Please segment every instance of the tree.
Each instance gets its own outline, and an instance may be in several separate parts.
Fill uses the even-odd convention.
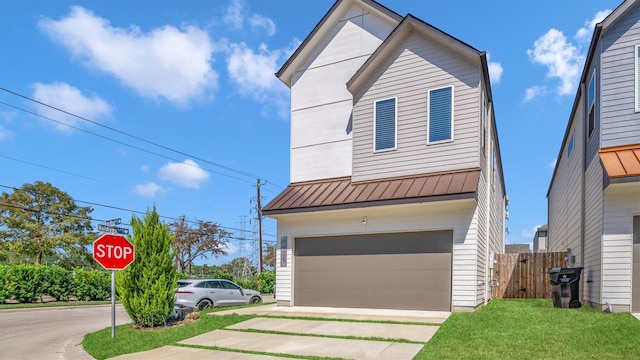
[[[41,264],[44,257],[67,252],[87,251],[85,246],[90,244],[95,237],[91,232],[92,228],[90,213],[94,210],[90,207],[79,207],[69,195],[49,183],[37,181],[33,184],[26,184],[10,193],[3,192],[0,198],[0,237],[3,242],[8,245],[5,251],[14,252],[23,256],[26,260]]]
[[[196,227],[192,227],[186,222],[184,215],[177,221],[169,225],[175,236],[173,247],[176,257],[176,264],[179,271],[184,272],[186,269],[191,275],[191,265],[194,260],[200,257],[207,258],[207,254],[213,254],[214,256],[226,254],[225,248],[231,233],[221,229],[218,224],[198,220]]]
[[[263,260],[263,266],[268,269],[271,270],[275,269],[276,263],[276,249],[275,245],[271,244],[268,244],[265,249],[264,251]]]
[[[165,224],[161,223],[154,205],[153,211],[147,211],[143,221],[132,215],[131,224],[134,237],[128,236],[129,241],[133,244],[135,251],[135,261],[122,271],[118,271],[116,281],[119,298],[128,314],[136,325],[146,327],[166,321],[173,310],[174,304],[174,295],[177,287],[178,273],[173,265],[174,255],[172,248],[173,236]]]

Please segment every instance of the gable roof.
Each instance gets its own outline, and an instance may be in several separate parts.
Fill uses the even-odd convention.
[[[278,78],[289,87],[291,87],[291,81],[294,75],[311,54],[318,45],[322,41],[344,14],[353,4],[357,4],[381,17],[386,18],[389,22],[397,24],[401,22],[403,18],[402,16],[373,0],[337,0],[331,8],[323,17],[301,44],[280,69],[275,74]]]
[[[483,70],[485,77],[485,82],[489,85],[488,70],[485,53],[480,51],[452,36],[410,14],[408,14],[352,77],[347,83],[347,89],[353,94],[359,91],[361,87],[366,81],[390,55],[411,33],[417,33],[424,37],[434,41],[443,46],[461,55],[471,62],[483,65]]]
[[[385,179],[380,180],[352,183],[350,177],[346,177],[290,184],[287,188],[262,209],[264,215],[270,215],[361,207],[413,203],[459,199],[474,198],[479,184],[480,169],[469,169],[467,170],[444,173],[436,173]]]

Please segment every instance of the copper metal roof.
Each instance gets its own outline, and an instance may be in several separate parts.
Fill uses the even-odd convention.
[[[635,145],[614,147],[604,148],[599,151],[600,158],[609,177],[614,178],[633,176],[640,176],[640,144]]]
[[[399,203],[418,202],[474,197],[477,188],[481,169],[470,169],[468,170],[445,173],[426,174],[415,176],[383,179],[379,180],[353,183],[350,177],[346,177],[307,182],[293,183],[262,209],[264,214],[272,214],[341,208],[382,205]]]

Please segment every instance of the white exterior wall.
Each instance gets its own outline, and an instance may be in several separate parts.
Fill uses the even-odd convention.
[[[391,32],[396,24],[386,23],[368,13],[360,7],[352,6],[322,44],[299,70],[292,80],[291,93],[291,156],[290,171],[292,183],[303,181],[346,176],[350,176],[352,169],[352,140],[351,121],[352,97],[346,88],[346,83],[373,52]]]
[[[414,33],[407,38],[362,88],[357,95],[353,110],[354,137],[353,144],[353,181],[361,181],[389,177],[410,175],[480,167],[480,68],[462,59],[460,55],[447,50],[442,45]],[[428,90],[453,85],[453,141],[427,145],[427,108]],[[374,152],[374,101],[397,96],[397,149],[390,151]]]
[[[343,235],[398,232],[442,230],[453,230],[452,308],[474,309],[477,305],[476,292],[476,247],[477,221],[476,204],[474,200],[459,200],[453,201],[353,209],[273,216],[278,219],[278,238],[287,237],[287,267],[281,267],[280,243],[278,243],[276,266],[277,277],[276,300],[295,305],[292,288],[295,264],[294,251],[296,237]],[[366,224],[361,220],[367,218]]]
[[[611,184],[604,190],[604,222],[602,240],[603,253],[602,274],[602,294],[603,304],[608,303],[623,311],[630,311],[632,288],[633,232],[633,216],[640,215],[640,181],[620,184]]]

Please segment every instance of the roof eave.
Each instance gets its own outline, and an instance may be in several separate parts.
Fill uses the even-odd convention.
[[[336,210],[340,210],[360,208],[384,206],[412,204],[427,203],[439,201],[446,201],[472,199],[476,200],[476,192],[466,192],[468,193],[449,194],[423,197],[373,201],[332,205],[296,208],[281,209],[267,210],[263,210],[263,215],[270,217],[281,215]]]
[[[318,23],[311,32],[278,71],[275,73],[276,77],[290,88],[292,85],[293,76],[316,46],[332,28],[325,24],[337,22],[352,3],[358,2],[364,6],[369,8],[373,11],[377,11],[378,15],[388,18],[390,21],[399,22],[402,20],[402,16],[373,0],[337,0],[334,4]]]

